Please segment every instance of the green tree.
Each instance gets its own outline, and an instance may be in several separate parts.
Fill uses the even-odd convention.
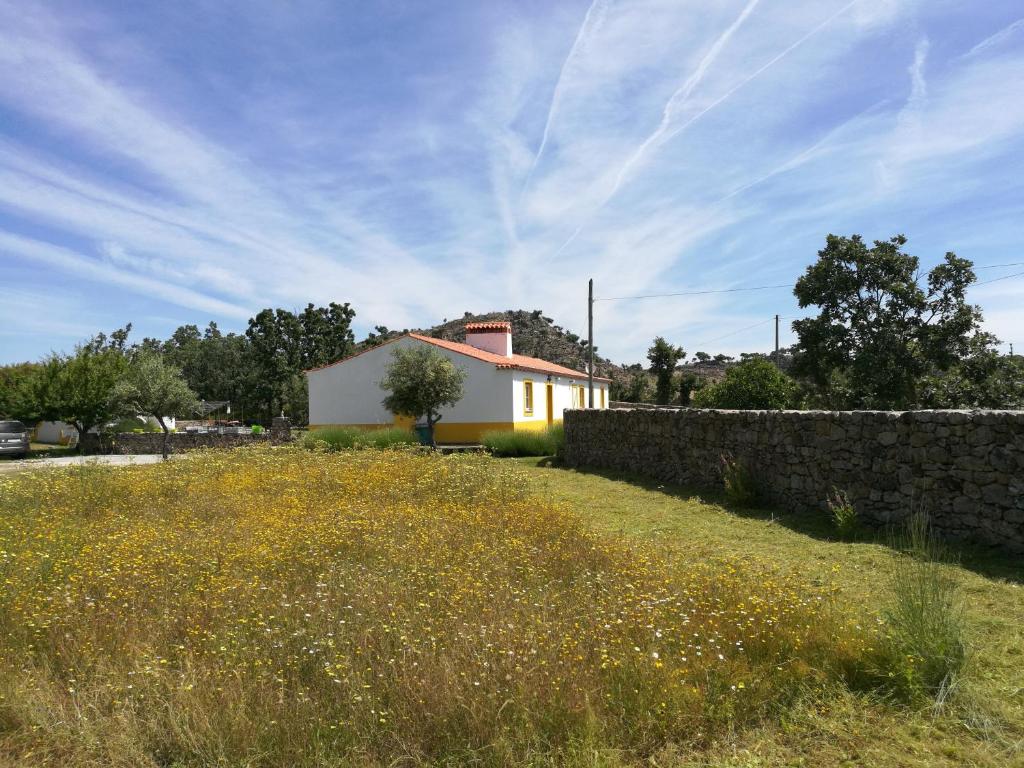
[[[989,334],[978,334],[972,341],[970,352],[946,371],[925,376],[919,387],[920,406],[927,408],[966,408],[1024,409],[1024,357],[1001,355],[995,351],[995,340]]]
[[[694,393],[692,400],[694,407],[705,408],[775,410],[791,407],[795,404],[797,389],[796,383],[763,357],[753,357],[728,369],[720,382],[706,386]]]
[[[285,392],[293,377],[301,371],[301,348],[300,343],[301,323],[294,313],[281,309],[268,309],[263,310],[250,320],[245,334],[250,343],[250,363],[254,374],[253,378],[252,395],[260,403],[267,422],[284,404]]]
[[[647,354],[650,365],[650,371],[656,376],[656,390],[655,399],[658,404],[667,405],[672,399],[672,395],[675,370],[679,362],[686,356],[682,348],[668,343],[663,337],[657,336]]]
[[[348,303],[342,304],[332,302],[326,307],[317,307],[310,303],[298,317],[301,328],[299,340],[302,367],[307,369],[329,364],[348,356],[352,353],[355,343],[351,325],[355,312]]]
[[[830,407],[897,409],[913,407],[922,401],[920,386],[928,375],[942,375],[974,351],[990,345],[980,334],[981,310],[965,301],[965,290],[976,279],[971,262],[948,252],[942,262],[924,275],[919,274],[919,259],[902,251],[907,239],[902,234],[868,247],[859,235],[848,237],[829,235],[818,259],[797,282],[794,291],[801,308],[817,306],[819,315],[793,322],[798,337],[794,363],[794,372],[809,379],[819,400]]]
[[[454,405],[463,397],[463,385],[466,375],[465,370],[454,365],[449,359],[433,348],[419,345],[395,349],[392,354],[393,360],[384,379],[380,384],[381,388],[391,393],[383,400],[383,405],[394,414],[418,418],[425,416],[431,445],[435,447],[434,428],[441,416],[438,412],[440,408]]]
[[[92,428],[110,421],[120,411],[120,407],[112,397],[115,386],[127,368],[127,360],[120,348],[106,345],[105,338],[96,337],[91,343],[77,347],[74,355],[51,355],[44,363],[36,388],[40,415],[43,419],[63,421],[74,427],[78,434],[78,448],[82,449],[85,436]]]
[[[685,406],[689,405],[693,394],[702,387],[701,380],[698,376],[692,373],[685,373],[680,376],[678,384],[679,398],[680,405]]]
[[[37,363],[22,363],[0,367],[0,418],[19,420],[31,427],[41,420],[41,406],[38,398],[39,388],[38,382],[44,367]]]
[[[189,415],[196,412],[199,404],[195,394],[188,386],[180,370],[166,363],[160,354],[153,352],[142,352],[132,359],[122,377],[114,386],[110,395],[112,408],[126,414],[135,415],[141,414],[155,418],[163,431],[162,454],[164,459],[168,458],[169,428],[166,417]]]

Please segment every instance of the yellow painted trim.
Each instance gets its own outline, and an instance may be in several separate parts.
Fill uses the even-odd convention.
[[[310,431],[323,428],[353,428],[370,431],[372,430],[389,429],[402,425],[394,423],[384,423],[362,424],[353,423],[349,424],[312,424],[307,427]],[[410,429],[412,428],[410,423]]]
[[[538,419],[528,421],[523,421],[515,422],[513,430],[517,432],[538,432],[546,430],[549,426],[546,420]],[[554,419],[552,424],[560,424],[562,419]]]
[[[534,383],[532,379],[523,379],[523,416],[532,416],[534,412]],[[529,396],[527,396],[527,392],[529,392]]]
[[[487,422],[469,423],[447,422],[443,419],[435,425],[435,440],[440,443],[465,443],[472,444],[479,443],[483,434],[489,431],[512,431],[516,425],[512,422]],[[309,426],[311,430],[328,427],[343,427],[370,430],[392,428],[395,424],[320,424]]]

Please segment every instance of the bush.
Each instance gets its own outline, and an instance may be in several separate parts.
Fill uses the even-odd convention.
[[[724,377],[719,383],[704,387],[693,393],[691,400],[694,407],[701,408],[777,410],[793,407],[797,399],[797,384],[768,360],[754,357],[728,369]]]
[[[308,431],[303,438],[303,446],[309,449],[335,450],[344,450],[362,448],[384,448],[419,444],[417,438],[411,431],[396,427],[373,430],[366,430],[353,427],[325,427]]]
[[[834,526],[841,537],[846,538],[852,537],[859,527],[859,523],[856,510],[845,491],[834,489],[832,493],[828,498],[826,502],[830,512]]]
[[[755,481],[752,474],[745,464],[724,453],[721,458],[721,465],[725,495],[730,504],[742,507],[748,507],[753,505],[757,502],[758,494]]]
[[[959,584],[944,563],[948,558],[944,548],[935,537],[926,515],[916,512],[908,520],[905,532],[894,541],[894,545],[903,551],[896,559],[890,579],[890,602],[883,612],[889,628],[888,651],[890,658],[904,663],[889,662],[889,666],[901,669],[902,674],[893,681],[899,691],[912,696],[922,694],[934,697],[941,702],[952,689],[966,660],[963,607]]]
[[[483,434],[481,442],[493,455],[504,457],[547,456],[561,456],[564,445],[564,431],[561,424],[554,424],[541,431],[516,431],[508,430],[487,432]]]
[[[251,428],[251,435],[260,435],[264,432],[264,428],[260,425],[253,425]]]

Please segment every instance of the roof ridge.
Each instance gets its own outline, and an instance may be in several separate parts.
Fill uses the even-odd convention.
[[[311,373],[335,366],[405,338],[412,338],[486,362],[494,364],[497,368],[516,369],[575,378],[587,378],[588,374],[539,358],[515,353],[510,357],[486,351],[462,342],[432,337],[413,332],[409,332],[340,360],[304,371],[304,373]],[[608,378],[594,375],[595,380],[609,382]]]

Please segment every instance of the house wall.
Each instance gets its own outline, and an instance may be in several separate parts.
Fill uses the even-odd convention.
[[[333,366],[308,373],[311,427],[326,426],[355,426],[363,428],[377,428],[395,425],[397,419],[381,404],[387,393],[378,386],[392,361],[393,350],[426,343],[409,338],[402,338],[363,353]],[[442,418],[436,429],[437,440],[444,442],[476,442],[483,431],[494,429],[511,429],[513,425],[513,406],[509,391],[512,386],[512,370],[498,369],[493,365],[446,349],[430,346],[467,372],[463,398],[453,407],[441,410]]]
[[[513,388],[512,397],[514,412],[515,429],[542,429],[547,426],[546,393],[547,375],[542,373],[533,373],[515,370],[513,374]],[[586,396],[587,378],[574,379],[552,376],[554,404],[553,419],[556,424],[562,421],[564,411],[574,407],[572,397],[572,386],[584,386],[584,399]],[[524,386],[525,381],[533,381],[534,406],[532,415],[527,415],[524,410],[525,401]],[[594,386],[595,407],[601,408],[601,390],[605,391],[605,408],[608,403],[608,383],[595,381]]]

